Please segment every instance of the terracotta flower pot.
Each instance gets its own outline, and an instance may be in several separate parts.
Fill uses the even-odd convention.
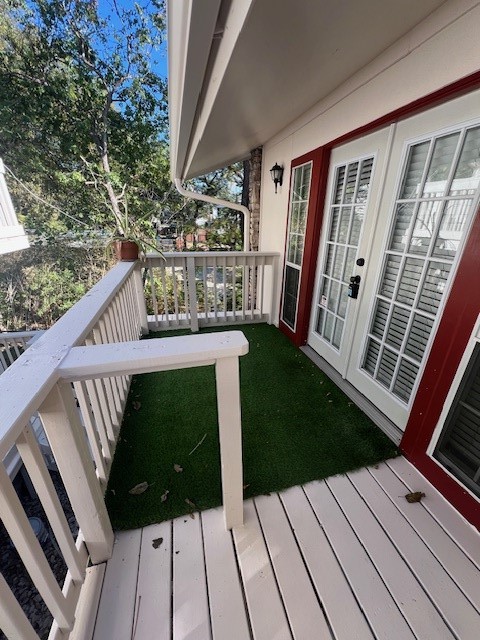
[[[136,242],[119,240],[115,242],[115,251],[117,260],[122,261],[137,261],[139,254],[139,248]]]

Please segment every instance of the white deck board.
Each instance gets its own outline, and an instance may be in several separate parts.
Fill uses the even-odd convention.
[[[231,533],[226,534],[223,511],[220,507],[202,513],[202,522],[210,608],[213,640],[222,640],[226,637],[230,640],[250,640],[250,632],[244,602],[244,598],[238,574],[232,537]]]
[[[255,503],[270,556],[292,631],[295,640],[310,640],[314,628],[317,640],[331,640],[332,636],[312,586],[292,531],[279,498],[275,495],[256,498]]]
[[[291,634],[270,561],[253,502],[249,500],[244,504],[244,526],[233,530],[237,555],[242,576],[251,623],[255,640],[292,640]]]
[[[381,578],[334,498],[325,482],[306,484],[306,493],[337,557],[350,584],[365,613],[370,625],[378,639],[387,640],[414,640],[414,636]]]
[[[395,553],[395,549],[365,502],[358,500],[359,496],[349,479],[344,476],[337,476],[327,481],[328,486],[333,493],[339,505],[383,580],[394,600],[417,637],[425,638],[425,640],[437,640],[438,638],[453,639],[454,637],[412,572],[401,556]]]
[[[108,561],[93,640],[330,640],[478,640],[480,625],[480,613],[472,602],[478,603],[480,573],[472,561],[480,555],[480,536],[405,460],[397,459],[385,464],[244,502],[245,525],[225,532],[221,508],[134,531],[118,533],[112,559]],[[422,503],[408,504],[403,496],[410,490],[426,491]],[[155,549],[151,543],[162,539]]]
[[[428,593],[452,629],[461,640],[478,640],[479,632],[479,620],[478,613],[450,577],[444,570],[442,565],[418,536],[414,530],[398,511],[369,472],[351,474],[350,477],[370,508],[382,514],[382,526],[398,551],[403,557],[422,584],[428,585]],[[415,508],[422,505],[412,504]]]
[[[347,638],[353,640],[373,640],[374,636],[358,604],[333,551],[330,546],[323,530],[320,526],[301,487],[294,487],[281,493],[280,496],[287,512],[288,517],[301,550],[317,593],[322,603],[336,638]]]
[[[143,640],[170,640],[171,636],[171,561],[172,527],[170,522],[165,522],[160,524],[147,526],[142,531],[142,539],[138,577],[136,601],[136,608],[133,627],[132,640],[139,638]]]
[[[441,525],[442,529],[448,533],[480,569],[480,546],[477,530],[465,520],[459,512],[452,508],[448,501],[438,492],[418,470],[403,457],[399,456],[387,462],[388,465],[411,491],[423,491],[426,495],[426,499],[422,501],[423,505]]]
[[[196,513],[194,520],[188,516],[177,518],[173,521],[173,640],[210,640],[211,634],[207,589],[200,518]],[[139,638],[135,640],[144,640]]]
[[[107,640],[111,638],[118,640],[131,640],[132,636],[135,607],[135,600],[141,537],[141,529],[118,533],[116,536],[113,554],[107,565],[95,628],[94,640]]]
[[[432,517],[426,509],[420,507],[419,503],[408,503],[404,496],[404,486],[387,465],[379,465],[378,469],[372,468],[371,473],[395,505],[440,562],[444,568],[480,612],[480,574],[478,569],[473,563],[444,531]],[[428,494],[421,500],[427,502],[429,498]]]

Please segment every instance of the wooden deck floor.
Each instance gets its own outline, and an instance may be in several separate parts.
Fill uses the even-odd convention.
[[[478,640],[480,636],[480,537],[402,457],[379,466],[245,502],[245,526],[231,533],[224,530],[222,512],[218,509],[117,535],[113,558],[107,564],[93,640],[270,640],[304,639],[367,640],[373,639],[396,640]],[[421,503],[409,504],[403,496],[410,491],[423,491],[426,495]]]

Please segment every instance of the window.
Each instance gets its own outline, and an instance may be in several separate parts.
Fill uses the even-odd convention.
[[[311,171],[312,163],[294,167],[293,174],[286,248],[286,257],[284,277],[283,304],[281,318],[285,324],[294,331],[296,323],[301,272],[303,257],[311,177]]]

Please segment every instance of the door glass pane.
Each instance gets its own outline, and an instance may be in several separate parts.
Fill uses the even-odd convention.
[[[293,171],[292,186],[288,228],[287,236],[286,259],[284,277],[282,319],[291,329],[295,330],[301,269],[302,267],[310,185],[311,175],[311,163],[297,167]]]
[[[480,127],[472,127],[411,145],[408,151],[397,198],[393,211],[393,224],[388,242],[373,314],[367,336],[362,368],[402,401],[408,402],[430,339],[436,315],[442,301],[454,259],[472,212],[472,205],[480,180]],[[381,341],[372,341],[373,335]],[[393,308],[385,299],[393,302]]]
[[[455,476],[478,496],[480,496],[480,346],[476,346],[446,420],[442,433],[434,452],[434,457],[438,460]]]
[[[340,350],[344,328],[344,320],[347,311],[348,285],[353,274],[362,225],[365,214],[373,165],[373,157],[358,161],[353,161],[336,168],[330,205],[327,238],[324,251],[324,262],[322,272],[322,283],[317,302],[317,311],[316,332],[336,349]]]

